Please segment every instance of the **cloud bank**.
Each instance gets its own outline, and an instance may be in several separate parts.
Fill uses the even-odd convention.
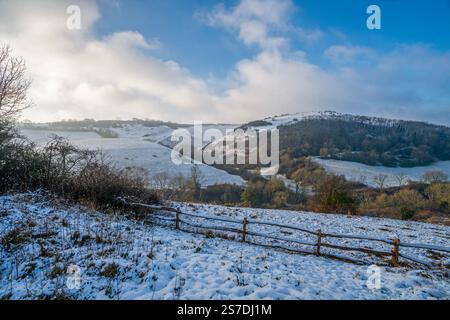
[[[157,59],[155,52],[162,44],[157,39],[145,39],[142,34],[134,30],[123,30],[101,37],[94,35],[93,28],[101,18],[99,7],[94,1],[78,1],[82,11],[82,29],[71,31],[66,28],[66,9],[73,1],[12,1],[0,0],[0,40],[10,44],[15,53],[24,57],[33,83],[30,94],[36,106],[25,112],[24,117],[34,121],[93,118],[104,119],[142,117],[182,122],[201,120],[209,122],[243,122],[276,114],[327,109],[354,113],[422,120],[450,124],[450,53],[438,52],[424,45],[399,46],[387,53],[349,43],[340,43],[327,48],[322,54],[327,63],[325,67],[312,63],[306,52],[291,49],[290,36],[294,33],[306,42],[319,41],[325,32],[319,30],[309,31],[293,24],[289,16],[296,7],[290,0],[243,0],[235,7],[220,5],[196,15],[206,28],[221,28],[235,35],[244,45],[257,48],[258,55],[238,62],[225,79],[220,79],[220,84],[197,76],[176,62]]]

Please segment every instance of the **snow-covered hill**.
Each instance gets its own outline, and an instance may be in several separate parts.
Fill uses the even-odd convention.
[[[88,299],[450,299],[450,283],[447,269],[429,270],[417,266],[413,268],[381,267],[381,287],[369,289],[367,285],[370,274],[367,267],[319,257],[291,254],[233,241],[181,232],[128,219],[120,215],[108,215],[79,208],[52,205],[45,197],[33,194],[0,197],[0,298],[19,299],[53,298]],[[269,219],[304,225],[313,228],[389,236],[396,235],[416,241],[449,245],[449,227],[418,223],[359,217],[351,219],[341,216],[266,210],[259,210],[177,204],[182,208],[198,214],[237,217],[247,216],[253,219]],[[79,286],[74,286],[77,274],[67,274],[66,269],[79,270]]]
[[[286,126],[298,123],[299,121],[311,119],[316,119],[331,120],[335,119],[349,121],[354,121],[359,122],[364,124],[392,126],[398,124],[399,120],[375,117],[363,116],[339,113],[334,111],[318,111],[316,112],[302,112],[290,114],[286,114],[269,117],[263,119],[263,120],[254,122],[258,125],[245,125],[246,127],[258,129],[268,129],[277,128],[281,126]],[[266,122],[266,124],[262,124],[262,123]],[[261,124],[258,124],[259,121]]]
[[[105,139],[93,132],[52,132],[67,137],[77,145],[94,149],[101,148],[107,151],[114,161],[125,167],[138,166],[147,169],[153,175],[163,172],[168,172],[174,175],[189,175],[192,165],[175,166],[170,159],[171,149],[177,142],[171,141],[171,134],[178,125],[173,124],[163,124],[152,127],[139,124],[122,124],[118,123],[107,129],[117,135],[118,139]],[[196,137],[198,146],[202,146],[208,151],[213,150],[217,145],[234,139],[241,145],[248,137],[240,131],[229,131],[238,128],[266,131],[277,128],[292,129],[287,135],[281,135],[280,142],[280,148],[291,149],[301,145],[301,138],[290,140],[288,146],[284,145],[289,138],[303,127],[295,126],[305,120],[317,119],[328,120],[338,120],[341,127],[342,121],[379,127],[394,127],[399,124],[414,131],[418,123],[412,124],[398,120],[346,114],[329,111],[320,111],[318,112],[305,112],[275,116],[252,122],[241,126],[220,124],[208,124],[203,126],[203,131],[213,128],[219,130],[224,134],[228,131],[228,136],[213,142],[205,141],[203,137]],[[379,166],[368,166],[363,164],[340,161],[317,159],[328,171],[345,176],[350,180],[362,182],[370,186],[375,186],[373,177],[381,173],[388,176],[386,186],[399,186],[398,175],[404,174],[404,183],[408,180],[418,181],[424,172],[432,170],[438,170],[450,173],[450,161],[442,161],[426,167],[404,168],[390,168]],[[234,176],[206,165],[199,164],[205,178],[203,186],[225,183],[243,185],[244,181],[240,177]],[[410,162],[416,159],[404,151],[413,148],[411,144],[407,149],[402,147],[402,143],[398,142],[398,147],[381,154],[389,158],[392,154],[391,165],[403,165],[403,161]],[[39,143],[44,143],[48,138],[50,131],[42,131],[42,124],[39,130],[23,130],[24,134]],[[189,131],[193,136],[193,126],[179,125]],[[360,146],[356,145],[353,154],[358,154]],[[225,149],[230,155],[234,155],[235,150]],[[434,127],[430,125],[432,132],[443,127]],[[317,128],[317,135],[320,135],[321,127]],[[96,130],[95,124],[89,129]],[[317,149],[314,154],[320,155]],[[388,135],[384,139],[391,139]],[[406,150],[397,152],[401,148]],[[355,161],[364,161],[352,158]],[[375,161],[372,163],[385,163]],[[247,151],[237,150],[242,153]],[[368,133],[369,139],[372,133]],[[352,136],[353,130],[348,137]],[[375,158],[381,155],[376,154]]]
[[[167,126],[155,127],[147,127],[136,125],[112,129],[114,132],[118,134],[118,138],[103,138],[94,132],[78,132],[34,130],[22,130],[22,133],[30,139],[40,145],[44,145],[49,140],[51,135],[56,134],[66,138],[75,145],[93,150],[100,149],[106,152],[116,164],[122,167],[138,167],[146,169],[150,178],[160,173],[167,173],[172,176],[182,175],[186,177],[191,174],[191,169],[195,164],[188,164],[176,165],[172,162],[171,157],[172,149],[157,143],[170,137],[173,130]],[[224,171],[202,164],[196,164],[203,174],[202,185],[206,186],[226,183],[240,185],[244,185],[244,180],[238,176],[231,175]]]

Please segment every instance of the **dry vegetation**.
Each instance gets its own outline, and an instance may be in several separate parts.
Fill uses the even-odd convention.
[[[152,271],[152,259],[146,257],[148,253],[159,251],[159,244],[152,240],[151,233],[143,235],[142,230],[152,230],[151,226],[143,227],[142,223],[125,217],[122,213],[112,214],[105,214],[79,207],[67,206],[61,203],[59,198],[43,192],[16,195],[13,202],[7,197],[2,205],[6,210],[6,229],[0,232],[0,270],[6,294],[1,299],[14,299],[16,293],[27,299],[76,299],[80,293],[86,295],[95,290],[85,283],[83,292],[68,289],[67,283],[69,267],[76,261],[83,270],[83,276],[98,279],[93,285],[96,291],[101,292],[108,298],[115,299],[120,298],[121,284],[124,280],[122,273],[134,269],[139,278],[152,283],[151,278],[157,275]],[[120,226],[125,219],[129,225],[135,224],[135,228]],[[126,268],[118,264],[122,259],[128,263]],[[145,263],[145,267],[133,265],[138,261]],[[25,279],[25,288],[17,284]],[[48,211],[47,206],[51,206],[52,210]]]
[[[10,47],[4,46],[0,48],[0,193],[41,189],[48,190],[68,200],[86,203],[103,209],[120,207],[123,205],[117,198],[122,197],[134,198],[140,201],[149,202],[156,202],[157,198],[154,192],[147,188],[145,179],[131,170],[122,170],[115,167],[101,152],[85,150],[74,147],[69,142],[55,136],[44,148],[40,148],[18,135],[14,128],[15,119],[29,104],[26,93],[30,83],[25,74],[26,70],[24,61],[11,55]]]
[[[365,185],[346,181],[345,178],[329,174],[321,167],[307,158],[293,160],[285,156],[283,163],[285,172],[288,176],[302,186],[310,186],[314,191],[315,195],[308,200],[306,209],[321,212],[333,212],[337,213],[369,215],[402,219],[426,220],[431,222],[450,223],[450,185],[447,174],[437,171],[427,172],[423,177],[421,183],[406,181],[403,175],[398,175],[399,187],[389,188],[385,187],[386,176],[380,174],[376,179],[377,183],[377,188],[370,188]]]

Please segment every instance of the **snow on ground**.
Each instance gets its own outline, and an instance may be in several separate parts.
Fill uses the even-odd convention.
[[[300,186],[294,181],[289,179],[284,175],[279,174],[275,177],[280,180],[281,180],[286,188],[293,192],[301,192]]]
[[[174,203],[183,212],[199,215],[214,216],[241,221],[246,217],[250,221],[248,228],[250,232],[262,233],[277,237],[282,237],[286,239],[299,240],[314,244],[317,242],[317,236],[290,229],[259,225],[250,222],[254,221],[259,221],[275,223],[291,226],[295,226],[312,231],[320,230],[324,233],[350,235],[381,239],[389,241],[398,238],[404,243],[417,243],[450,248],[450,227],[411,221],[405,221],[373,217],[357,216],[348,217],[343,215],[311,213],[303,212],[279,210],[244,208],[228,208],[221,206],[183,204],[185,203]],[[438,265],[450,266],[450,255],[444,253],[436,255],[428,250],[402,247],[400,253],[417,258],[421,261]],[[368,248],[390,253],[393,247],[386,243],[355,239],[325,238],[324,242],[337,245],[342,245],[351,247]],[[333,249],[322,248],[323,253],[335,254],[361,261],[382,262],[379,257],[368,257],[365,253],[337,251]],[[311,246],[293,245],[287,241],[277,241],[265,240],[259,237],[250,237],[251,239],[264,244],[275,244],[310,251],[315,249]],[[221,222],[221,225],[241,229],[243,224],[238,225],[233,223]],[[209,225],[214,224],[204,219],[193,218],[197,223]]]
[[[259,126],[255,126],[251,128],[264,129],[272,129],[276,128],[280,126],[287,126],[298,123],[299,121],[313,119],[336,119],[350,121],[359,121],[359,122],[371,125],[377,125],[392,126],[398,124],[399,120],[364,116],[353,115],[349,114],[344,114],[333,111],[313,111],[311,112],[301,112],[290,114],[279,115],[263,119],[263,121],[270,123],[270,125]]]
[[[450,284],[447,271],[382,267],[381,288],[372,290],[367,287],[368,274],[367,267],[313,256],[296,255],[232,241],[190,234],[131,220],[124,217],[91,212],[78,208],[67,208],[53,205],[41,196],[30,194],[0,198],[0,297],[14,299],[50,298],[55,296],[76,299],[450,299]],[[268,219],[270,215],[292,221],[306,223],[313,227],[334,228],[344,232],[364,225],[370,233],[385,224],[394,227],[402,223],[368,218],[353,218],[349,220],[343,217],[307,214],[300,214],[295,218],[294,213],[255,210],[255,214]],[[420,232],[416,235],[421,241],[438,239],[434,232],[448,233],[448,228],[414,223],[404,225]],[[222,210],[228,214],[253,214],[249,209],[230,209],[219,207],[193,206],[204,214],[218,214]],[[73,278],[64,272],[70,264],[80,267],[80,288],[69,289],[65,284],[74,284]]]
[[[120,128],[111,128],[112,131],[118,134],[120,138],[140,139],[144,138],[147,141],[158,143],[162,141],[168,137],[170,137],[174,129],[164,125],[153,127],[148,127],[141,125],[126,125]]]
[[[168,127],[161,127],[151,128],[140,126],[129,126],[113,130],[120,135],[118,138],[103,138],[93,132],[54,132],[39,130],[23,130],[22,133],[33,141],[41,145],[45,144],[53,133],[66,138],[71,141],[74,145],[95,150],[100,149],[110,155],[112,160],[122,167],[140,167],[146,169],[151,177],[159,173],[167,173],[172,176],[181,175],[188,177],[194,164],[188,164],[176,165],[172,162],[171,157],[172,150],[157,143],[158,139],[164,139],[165,135],[169,132]],[[244,181],[241,177],[228,174],[227,172],[202,164],[196,164],[203,175],[202,185],[205,186],[228,183],[230,184],[243,185]],[[155,142],[149,141],[152,136]]]
[[[314,159],[316,162],[323,166],[326,170],[335,174],[345,176],[347,180],[361,182],[372,187],[376,187],[377,185],[374,180],[377,175],[382,174],[387,176],[385,187],[390,187],[399,186],[398,175],[403,174],[405,177],[403,183],[407,183],[408,180],[415,181],[420,181],[424,173],[431,171],[442,171],[450,176],[450,161],[440,161],[428,166],[405,168],[396,167],[396,168],[380,166],[370,166],[355,162],[315,158]]]

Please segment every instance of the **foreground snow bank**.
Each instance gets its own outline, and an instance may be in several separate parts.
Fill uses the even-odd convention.
[[[367,286],[368,275],[366,266],[360,266],[312,256],[294,255],[236,242],[185,233],[165,228],[153,226],[121,217],[92,212],[79,208],[68,208],[58,207],[37,195],[30,194],[10,197],[0,197],[0,297],[14,299],[59,298],[86,299],[437,299],[450,299],[450,283],[446,271],[440,271],[382,268],[380,289],[370,290]],[[81,272],[79,286],[70,286],[73,275],[67,275],[66,270],[70,265],[78,267]]]

